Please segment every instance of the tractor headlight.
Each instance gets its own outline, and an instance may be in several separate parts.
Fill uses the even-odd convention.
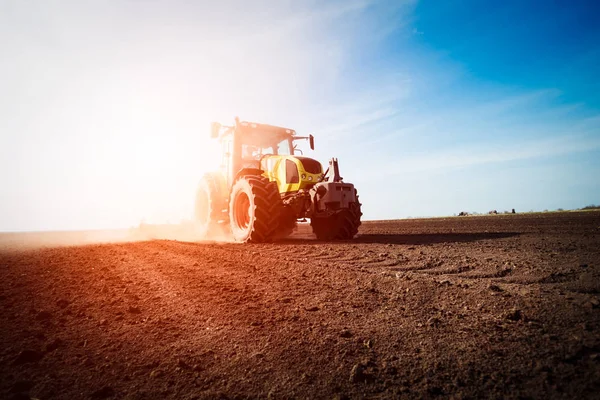
[[[301,177],[303,180],[306,179],[306,174],[302,174]]]
[[[308,178],[309,181],[312,181],[313,179],[312,175],[311,177],[310,175]]]

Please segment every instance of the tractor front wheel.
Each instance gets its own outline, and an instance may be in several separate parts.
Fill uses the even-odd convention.
[[[351,203],[349,208],[338,211],[338,212],[327,217],[319,217],[311,218],[311,227],[318,240],[350,240],[358,233],[358,229],[361,223],[360,218],[362,215],[360,203]]]
[[[229,216],[231,229],[234,239],[239,242],[251,242],[258,243],[270,241],[274,236],[278,227],[282,204],[276,183],[270,182],[266,177],[255,175],[241,177],[234,185],[231,191],[229,209]]]

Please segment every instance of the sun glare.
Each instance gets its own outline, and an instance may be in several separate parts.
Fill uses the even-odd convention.
[[[204,173],[218,168],[221,161],[221,150],[210,142],[210,121],[232,124],[235,117],[301,129],[296,122],[313,120],[301,117],[315,100],[315,82],[336,72],[338,60],[330,58],[327,45],[317,46],[311,39],[322,29],[311,25],[310,36],[305,29],[275,25],[258,29],[253,21],[240,17],[235,29],[227,29],[213,21],[190,21],[190,32],[181,30],[180,25],[158,27],[140,20],[135,26],[112,17],[111,10],[101,8],[88,16],[90,23],[79,27],[81,34],[73,35],[73,27],[65,21],[64,30],[56,29],[53,48],[45,49],[43,65],[23,58],[23,81],[35,83],[37,97],[17,103],[28,108],[27,139],[14,139],[21,149],[19,160],[36,160],[20,168],[27,180],[15,180],[20,191],[11,204],[11,210],[23,209],[23,199],[32,199],[28,215],[11,218],[4,229],[98,229],[128,227],[145,220],[156,223],[178,222],[191,217],[196,185]],[[105,33],[104,18],[113,22],[113,32]],[[208,35],[201,29],[208,26],[219,35]]]

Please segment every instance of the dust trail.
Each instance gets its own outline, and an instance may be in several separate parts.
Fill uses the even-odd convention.
[[[102,230],[72,231],[13,232],[0,232],[0,251],[24,250],[48,247],[54,247],[75,246],[91,244],[113,243],[141,241],[161,239],[191,242],[211,242],[230,243],[234,241],[227,229],[220,229],[207,235],[200,234],[191,223],[185,224],[170,224],[156,225],[144,224],[128,229]]]
[[[138,241],[143,240],[164,239],[191,242],[217,242],[228,243],[235,242],[229,230],[224,227],[215,229],[207,233],[200,232],[193,223],[169,224],[142,224],[137,227],[132,229],[130,235],[132,240]]]
[[[132,241],[130,230],[126,229],[118,230],[98,230],[76,231],[51,231],[29,232],[4,232],[0,233],[0,251],[33,249],[44,247],[58,247],[102,243],[108,243]]]

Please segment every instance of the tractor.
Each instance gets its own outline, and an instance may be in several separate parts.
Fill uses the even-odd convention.
[[[287,237],[295,230],[298,221],[306,222],[309,217],[313,232],[319,240],[350,240],[357,234],[362,213],[358,196],[353,184],[344,182],[340,176],[337,158],[332,158],[326,171],[318,161],[302,155],[302,150],[297,148],[297,140],[309,140],[310,148],[314,150],[314,136],[297,136],[295,130],[271,125],[241,121],[236,116],[234,125],[226,126],[216,122],[211,123],[211,138],[218,140],[221,147],[222,161],[219,170],[204,175],[198,185],[194,211],[194,225],[200,234],[207,235],[230,230],[235,241],[256,243],[267,242]]]

